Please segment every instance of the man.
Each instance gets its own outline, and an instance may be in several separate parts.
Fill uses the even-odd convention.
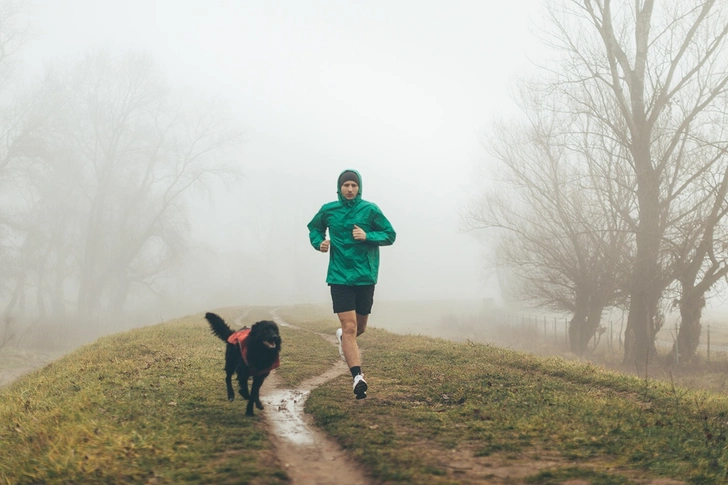
[[[338,200],[323,205],[308,225],[310,242],[314,248],[330,255],[326,281],[330,287],[334,313],[338,316],[342,327],[336,331],[339,342],[339,353],[350,369],[353,380],[353,389],[357,399],[366,398],[367,385],[361,369],[361,360],[356,338],[364,332],[373,303],[374,289],[378,278],[379,256],[379,246],[394,244],[396,234],[390,223],[376,204],[363,200],[361,175],[355,170],[344,170],[337,180]],[[326,239],[327,228],[331,239]]]

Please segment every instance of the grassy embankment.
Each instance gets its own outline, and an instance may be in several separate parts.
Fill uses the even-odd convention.
[[[553,358],[538,358],[486,345],[456,343],[424,337],[397,335],[373,328],[361,337],[371,395],[363,402],[352,399],[349,376],[342,376],[313,391],[305,407],[317,424],[361,462],[375,481],[385,483],[472,483],[486,478],[493,467],[519,466],[525,483],[558,483],[575,478],[602,484],[635,483],[646,478],[667,477],[693,483],[724,483],[728,476],[725,439],[728,434],[728,399],[722,395],[673,388],[670,384],[607,372],[597,367]],[[0,389],[0,483],[144,483],[286,483],[285,468],[274,457],[262,413],[246,419],[243,402],[227,403],[222,378],[223,343],[211,336],[201,314],[100,339]],[[329,368],[338,358],[332,346],[309,331],[334,332],[331,316],[306,307],[279,309],[280,316],[303,329],[283,327],[283,359],[277,375],[288,388]],[[243,320],[244,324],[268,317],[267,308],[253,308]],[[219,311],[232,323],[240,309]]]

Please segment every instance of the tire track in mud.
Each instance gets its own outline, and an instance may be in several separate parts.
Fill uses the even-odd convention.
[[[270,435],[276,448],[277,454],[294,485],[333,485],[337,484],[368,485],[372,482],[367,478],[361,466],[351,460],[346,452],[337,443],[315,427],[303,410],[305,402],[312,390],[337,377],[348,372],[346,365],[340,361],[324,373],[307,380],[294,389],[282,389],[280,381],[273,371],[265,381],[261,393],[261,399],[266,407],[263,413],[271,431]],[[275,322],[282,326],[301,329],[282,320],[273,309],[270,314]],[[335,346],[337,342],[333,335],[314,333]]]

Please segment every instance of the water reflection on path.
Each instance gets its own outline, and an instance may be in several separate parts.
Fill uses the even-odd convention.
[[[310,424],[310,420],[304,413],[304,404],[313,389],[343,374],[349,373],[345,363],[338,360],[329,370],[302,383],[295,389],[279,389],[279,381],[273,372],[265,382],[260,394],[265,406],[264,416],[270,425],[279,458],[283,464],[293,484],[298,485],[329,485],[338,484],[365,485],[369,483],[360,466],[352,462],[338,444]],[[332,344],[335,353],[336,340],[334,335],[329,335],[312,333],[312,338],[323,338]],[[294,328],[300,328],[283,321],[273,309],[270,314],[279,325]]]

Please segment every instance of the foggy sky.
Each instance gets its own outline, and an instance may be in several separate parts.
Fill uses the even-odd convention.
[[[327,258],[309,246],[306,224],[323,203],[336,199],[335,179],[341,170],[355,167],[363,176],[363,198],[377,203],[399,233],[394,246],[382,248],[377,299],[466,298],[498,297],[493,281],[484,282],[482,249],[471,235],[459,233],[458,212],[478,188],[477,166],[487,160],[479,141],[489,120],[513,109],[509,96],[513,78],[532,68],[527,57],[530,18],[537,13],[538,0],[503,2],[462,1],[274,2],[208,1],[135,1],[52,0],[33,3],[30,21],[33,37],[21,54],[27,71],[40,71],[49,63],[70,60],[103,47],[119,53],[135,48],[147,52],[161,65],[172,88],[201,92],[224,101],[246,132],[238,159],[244,178],[228,191],[219,190],[211,200],[202,196],[192,215],[195,240],[214,261],[198,261],[191,273],[198,274],[200,287],[221,287],[218,297],[195,305],[254,304],[325,301],[328,297],[325,281]]]

